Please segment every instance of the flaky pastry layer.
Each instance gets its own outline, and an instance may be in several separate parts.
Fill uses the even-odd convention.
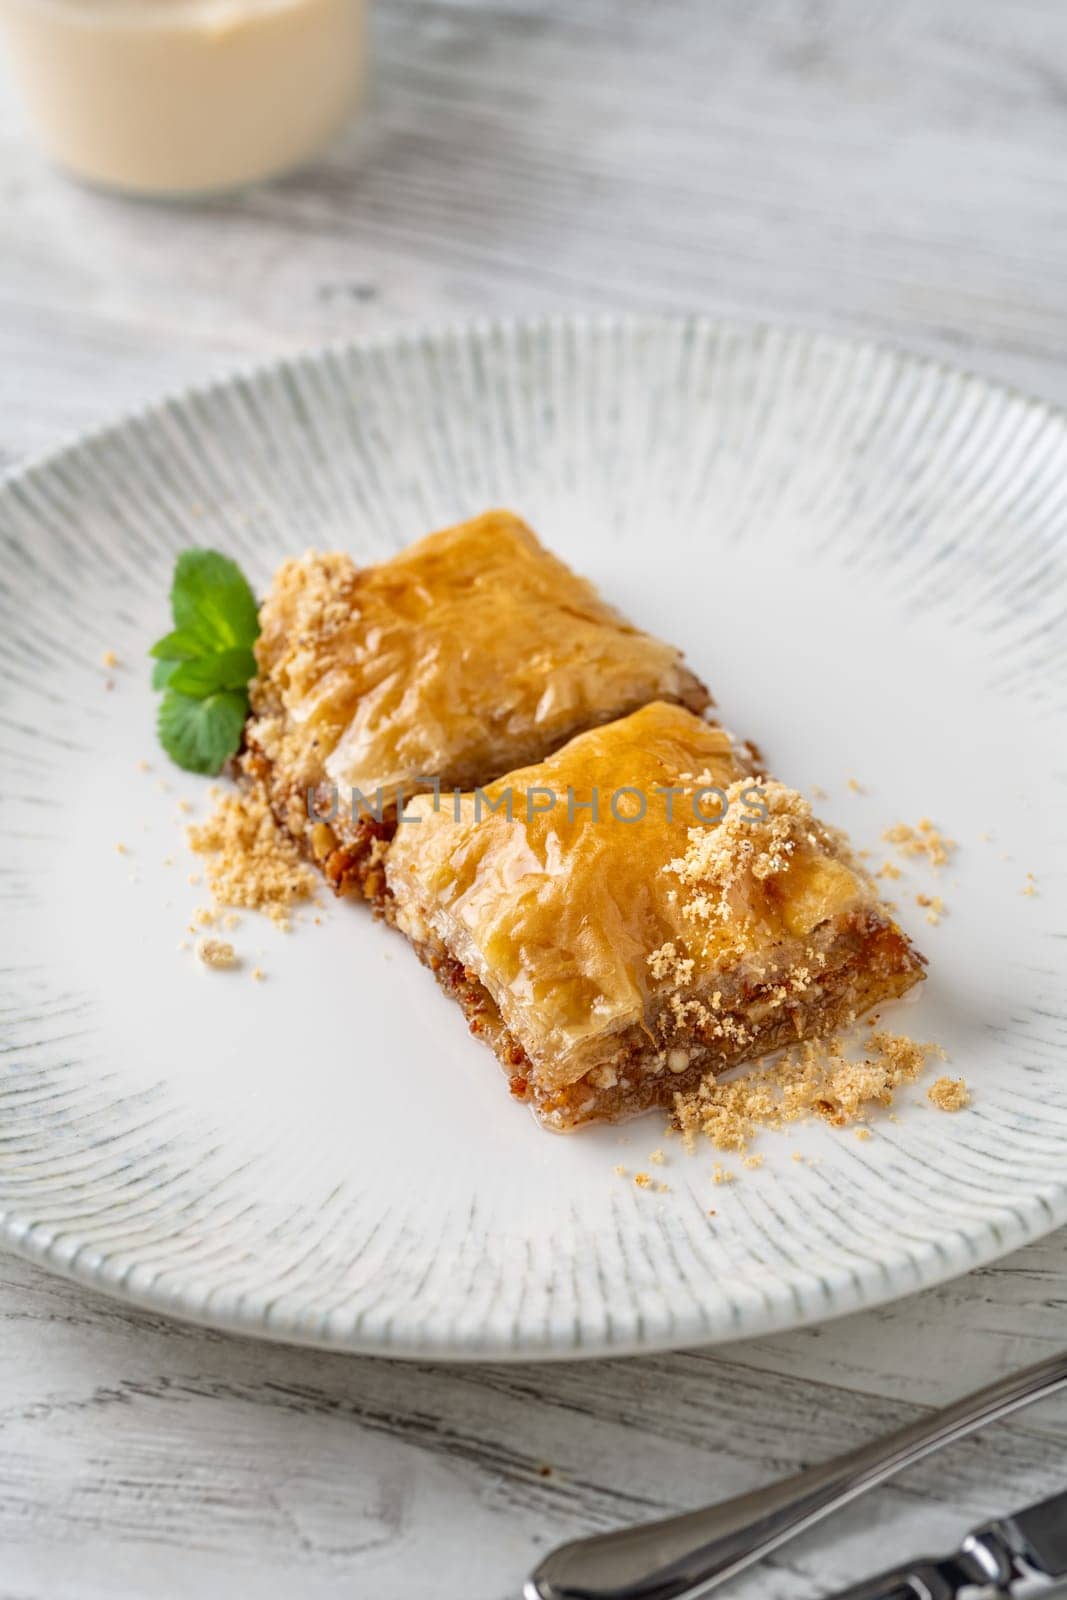
[[[558,1126],[619,1115],[669,1099],[680,1085],[798,1039],[833,1029],[854,1014],[911,986],[922,974],[922,962],[886,911],[841,834],[819,822],[799,794],[759,775],[749,752],[683,708],[657,702],[607,726],[579,735],[546,761],[514,773],[453,805],[424,794],[408,807],[418,821],[400,827],[383,857],[393,917],[424,958],[449,984],[544,1120]],[[697,820],[694,804],[721,821]]]
[[[360,569],[346,554],[309,555],[282,565],[261,611],[261,634],[255,649],[260,673],[251,688],[252,715],[246,731],[247,763],[268,786],[276,812],[294,835],[310,837],[307,796],[311,790],[330,831],[318,830],[315,854],[324,861],[341,848],[356,878],[368,865],[368,831],[357,824],[377,806],[380,821],[395,816],[397,785],[409,794],[434,782],[468,789],[546,755],[582,729],[612,720],[655,698],[683,702],[698,712],[710,702],[707,691],[684,665],[679,650],[636,629],[600,598],[593,586],[546,550],[523,522],[508,511],[491,511],[473,520],[432,534],[380,565]],[[353,788],[369,803],[352,812]]]

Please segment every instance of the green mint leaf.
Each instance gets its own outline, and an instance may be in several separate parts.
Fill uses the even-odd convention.
[[[178,632],[197,641],[203,651],[213,652],[236,646],[250,648],[257,638],[259,630],[257,605],[251,589],[236,563],[215,551],[192,548],[182,552],[177,559],[171,591],[171,602],[174,620]]]
[[[154,659],[151,684],[164,692],[157,719],[158,738],[168,755],[184,770],[216,775],[239,748],[248,708],[247,685],[258,669],[252,647],[260,631],[255,597],[235,562],[212,550],[187,549],[176,560],[171,592],[174,630],[156,642],[149,653]]]
[[[168,686],[160,706],[157,725],[160,741],[167,754],[184,770],[215,776],[239,748],[248,708],[247,694],[234,691],[225,691],[197,700]]]
[[[167,634],[153,645],[148,653],[150,657],[162,660],[177,661],[193,659],[202,653],[203,647],[202,643],[190,633],[177,630]]]
[[[180,662],[167,680],[172,688],[195,698],[204,698],[221,690],[244,690],[257,669],[255,657],[250,649],[243,647],[232,647],[214,654]]]
[[[182,663],[172,660],[159,660],[154,663],[151,680],[153,690],[160,690],[166,687],[171,677]]]

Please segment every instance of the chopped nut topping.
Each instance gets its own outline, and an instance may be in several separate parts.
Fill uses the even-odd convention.
[[[863,878],[844,835],[816,819],[805,797],[776,781],[741,778],[725,789],[728,804],[724,818],[715,826],[689,828],[685,854],[668,862],[663,871],[680,881],[679,902],[697,941],[716,942],[719,962],[726,965],[746,955],[757,938],[770,881],[791,869],[801,852],[825,853]],[[694,969],[694,959],[671,942],[660,946],[648,959],[653,980],[669,980],[675,989],[688,985]],[[675,1009],[679,1028],[708,1023],[707,1009],[699,1001],[678,999]],[[866,892],[857,881],[857,895]],[[700,958],[707,959],[707,949],[701,949]]]

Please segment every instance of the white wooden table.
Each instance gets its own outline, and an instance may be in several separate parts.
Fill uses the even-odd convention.
[[[380,0],[374,102],[362,125],[310,171],[232,200],[167,209],[89,194],[48,171],[29,144],[10,93],[0,93],[0,465],[9,465],[158,392],[306,343],[436,319],[581,307],[681,308],[781,317],[882,335],[1067,402],[1067,7],[1051,0],[536,0]],[[939,1291],[840,1323],[704,1353],[555,1367],[432,1368],[263,1346],[136,1314],[0,1255],[0,1600],[151,1600],[170,1595],[505,1600],[538,1554],[558,1539],[735,1492],[864,1440],[955,1393],[1063,1346],[1067,1327],[1067,1236],[1061,1234]],[[1067,1483],[1067,1396],[934,1459],[781,1554],[730,1592],[763,1600],[815,1596],[913,1550],[951,1545],[970,1523]]]

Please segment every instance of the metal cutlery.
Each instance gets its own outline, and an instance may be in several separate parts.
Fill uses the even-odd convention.
[[[1016,1600],[1038,1595],[1050,1600],[1059,1579],[1067,1580],[1067,1490],[1005,1518],[996,1519],[970,1531],[955,1553],[939,1559],[921,1559],[901,1568],[893,1569],[839,1592],[832,1600],[953,1600],[968,1588],[991,1588]]]
[[[775,1484],[699,1510],[570,1542],[547,1555],[527,1579],[524,1600],[682,1600],[693,1600],[887,1478],[933,1452],[1018,1409],[1067,1386],[1067,1351],[1006,1377],[921,1418],[876,1441]]]

